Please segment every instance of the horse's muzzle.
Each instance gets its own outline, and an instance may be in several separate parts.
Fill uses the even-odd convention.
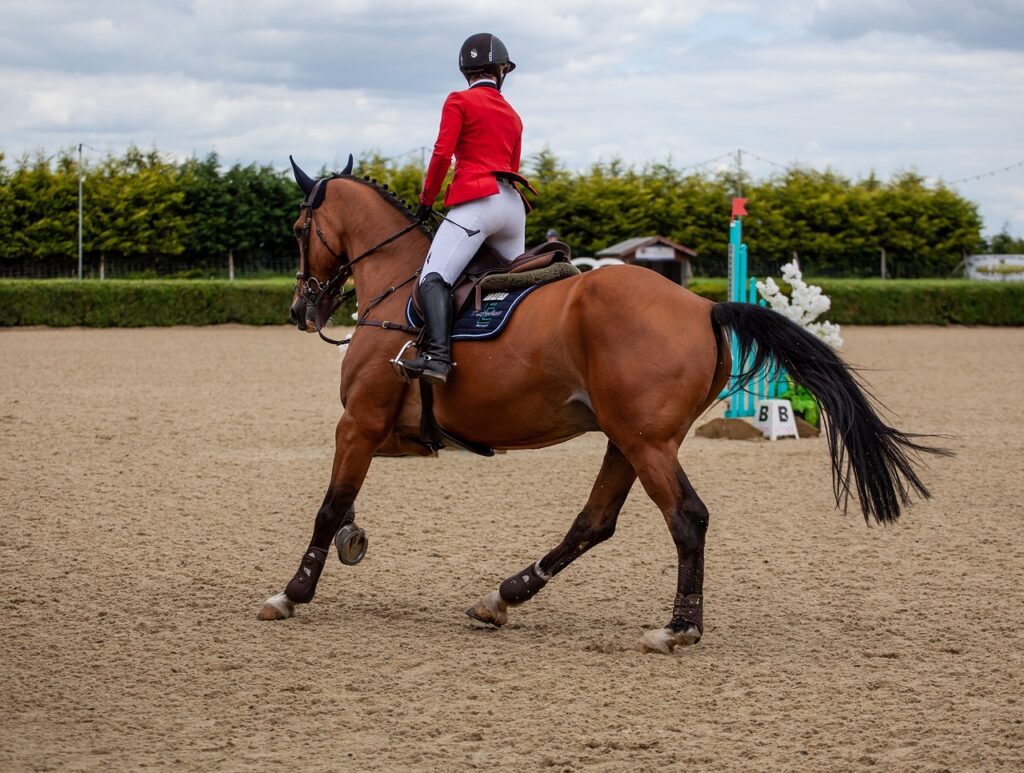
[[[316,332],[315,319],[315,307],[310,304],[300,297],[293,302],[290,311],[290,318],[299,330],[306,332],[312,333]]]

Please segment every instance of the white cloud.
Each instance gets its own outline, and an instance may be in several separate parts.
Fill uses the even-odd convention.
[[[549,146],[573,167],[616,156],[638,163],[670,157],[681,167],[741,147],[775,162],[833,166],[851,176],[915,168],[930,176],[957,179],[1024,160],[1024,55],[1019,44],[1024,15],[1018,0],[981,0],[970,5],[949,0],[808,0],[693,2],[598,0],[551,0],[498,4],[481,0],[338,0],[307,4],[268,0],[174,0],[162,2],[19,0],[6,3],[0,27],[0,148],[10,155],[40,147],[51,151],[80,141],[119,153],[129,141],[181,155],[217,150],[226,161],[284,163],[292,152],[310,169],[371,147],[392,155],[432,142],[444,93],[462,86],[454,64],[458,45],[470,33],[489,29],[503,37],[520,68],[508,79],[506,94],[525,120],[527,153]],[[1024,168],[959,186],[962,193],[979,202],[989,231],[1003,226],[1024,235]],[[776,168],[748,155],[753,172],[768,175]]]

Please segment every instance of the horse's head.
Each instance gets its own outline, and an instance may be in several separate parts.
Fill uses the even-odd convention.
[[[292,320],[301,331],[314,332],[323,327],[340,304],[339,295],[351,272],[343,245],[332,242],[328,234],[322,228],[316,212],[323,202],[329,180],[340,175],[320,180],[312,179],[290,158],[295,180],[306,195],[293,228],[299,246],[299,263],[290,315]],[[347,165],[340,176],[351,175],[354,159],[350,154]]]

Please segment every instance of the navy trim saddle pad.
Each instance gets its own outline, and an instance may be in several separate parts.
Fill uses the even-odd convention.
[[[472,303],[453,322],[452,341],[494,339],[502,332],[513,311],[526,296],[541,285],[534,285],[523,289],[491,292],[483,296],[480,310],[475,309]],[[415,327],[422,327],[423,321],[414,310],[410,299],[407,305],[406,314],[408,324]]]

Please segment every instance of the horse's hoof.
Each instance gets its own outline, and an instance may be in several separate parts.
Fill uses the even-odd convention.
[[[696,644],[701,638],[701,631],[695,625],[689,625],[678,631],[668,628],[656,629],[648,631],[640,638],[635,647],[639,651],[645,653],[657,653],[669,655],[676,646],[690,646]]]
[[[495,590],[483,598],[474,605],[465,611],[466,615],[482,623],[499,627],[504,625],[508,619],[508,604],[500,596],[499,592]]]
[[[356,565],[363,559],[367,551],[368,543],[365,531],[352,522],[342,527],[336,535],[335,540],[339,561],[346,565]]]
[[[282,592],[267,599],[258,614],[257,619],[262,621],[279,620],[287,619],[293,616],[295,604]]]

